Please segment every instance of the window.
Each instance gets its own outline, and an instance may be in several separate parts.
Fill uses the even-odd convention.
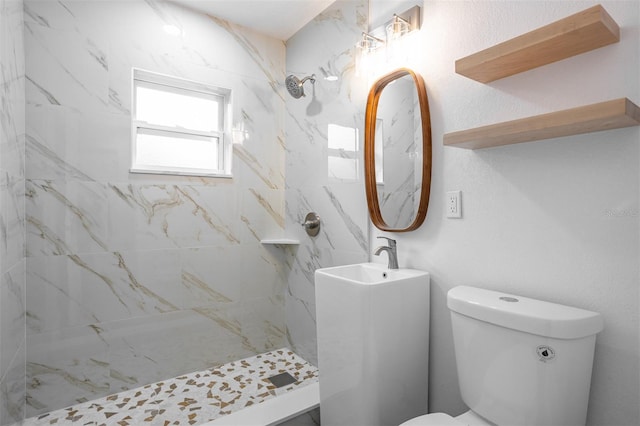
[[[231,177],[231,151],[227,129],[230,90],[218,88],[199,83],[134,69],[133,73],[132,120],[132,163],[131,172]]]
[[[332,124],[328,124],[328,176],[335,179],[357,181],[360,173],[359,169],[358,150],[358,129]]]

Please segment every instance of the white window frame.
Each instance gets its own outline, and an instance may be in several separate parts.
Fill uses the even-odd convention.
[[[231,137],[230,133],[231,113],[231,90],[171,76],[152,72],[132,67],[131,91],[132,95],[131,122],[131,173],[162,174],[231,178]],[[137,103],[136,95],[138,86],[155,87],[162,86],[163,90],[184,95],[189,92],[195,92],[200,96],[216,98],[220,99],[219,118],[220,130],[210,132],[148,123],[137,119],[136,107]],[[183,134],[186,138],[212,137],[218,139],[218,167],[214,169],[194,168],[175,166],[153,166],[138,164],[136,157],[137,152],[136,145],[138,132],[148,132],[175,137]]]
[[[360,133],[358,128],[331,123],[328,124],[327,136],[329,139],[330,130],[331,126],[349,129],[354,131],[354,140],[353,149],[337,148],[333,146],[331,140],[327,140],[327,149],[328,159],[333,158],[352,160],[355,170],[355,178],[342,178],[333,176],[328,163],[327,164],[327,174],[329,179],[337,181],[348,182],[358,182],[361,178],[361,162],[359,154],[360,152]]]

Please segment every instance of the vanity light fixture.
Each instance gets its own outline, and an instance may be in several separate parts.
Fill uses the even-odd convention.
[[[386,29],[388,38],[399,38],[412,31],[411,24],[409,21],[394,13],[393,18],[391,23],[387,25]]]
[[[363,32],[360,40],[357,44],[356,67],[356,75],[371,78],[371,73],[386,72],[384,69],[405,56],[401,51],[406,50],[403,45],[402,39],[406,36],[415,31],[420,29],[421,23],[421,7],[415,6],[399,14],[394,14],[391,20],[387,21],[382,25],[376,27],[368,32]],[[396,68],[406,66],[406,64],[392,65]]]
[[[358,46],[363,53],[368,53],[372,52],[381,47],[385,45],[385,40],[381,39],[370,34],[362,31],[362,38],[358,45]]]
[[[362,32],[361,40],[356,45],[356,76],[368,76],[370,70],[376,68],[375,63],[379,61],[380,51],[385,44],[385,40],[374,36],[366,32]]]

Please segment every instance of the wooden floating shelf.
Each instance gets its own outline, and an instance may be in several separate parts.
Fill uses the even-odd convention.
[[[600,4],[588,9],[499,44],[456,61],[454,66],[457,73],[483,83],[487,83],[570,57],[614,43],[618,42],[620,38],[618,25]]]
[[[640,125],[640,108],[627,98],[618,99],[579,107],[491,125],[460,131],[445,134],[443,140],[445,146],[449,146],[470,149],[478,149],[559,137]]]

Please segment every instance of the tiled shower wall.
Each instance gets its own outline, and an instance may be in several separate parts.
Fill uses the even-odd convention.
[[[291,270],[285,295],[288,338],[294,350],[305,359],[317,365],[316,330],[315,322],[316,314],[314,287],[314,273],[317,268],[362,262],[368,259],[368,218],[363,180],[362,146],[366,91],[365,80],[355,77],[355,46],[367,25],[367,1],[337,1],[287,41],[287,72],[301,77],[316,74],[316,84],[305,83],[306,97],[295,99],[287,95],[286,138],[286,197],[287,233],[301,240],[301,245],[288,252]],[[357,145],[354,153],[329,148],[328,125],[357,130]],[[356,160],[352,163],[357,179],[337,179],[331,169],[332,160],[337,157]],[[309,237],[300,225],[309,211],[314,211],[321,217],[322,227],[318,237]],[[339,77],[335,82],[327,80],[328,75]]]
[[[22,418],[24,410],[25,384],[25,252],[24,190],[25,184],[24,149],[25,113],[24,84],[24,54],[22,30],[22,0],[0,0],[0,425],[10,424]]]
[[[281,249],[261,245],[259,239],[282,234],[284,226],[284,43],[220,20],[166,3],[150,1],[102,2],[25,1],[26,94],[27,348],[27,412],[29,416],[286,345],[284,294],[286,274]],[[131,66],[232,89],[234,138],[233,179],[221,179],[129,174]],[[163,24],[174,24],[185,30],[179,38],[163,33]],[[15,271],[20,270],[21,256],[14,256]]]

